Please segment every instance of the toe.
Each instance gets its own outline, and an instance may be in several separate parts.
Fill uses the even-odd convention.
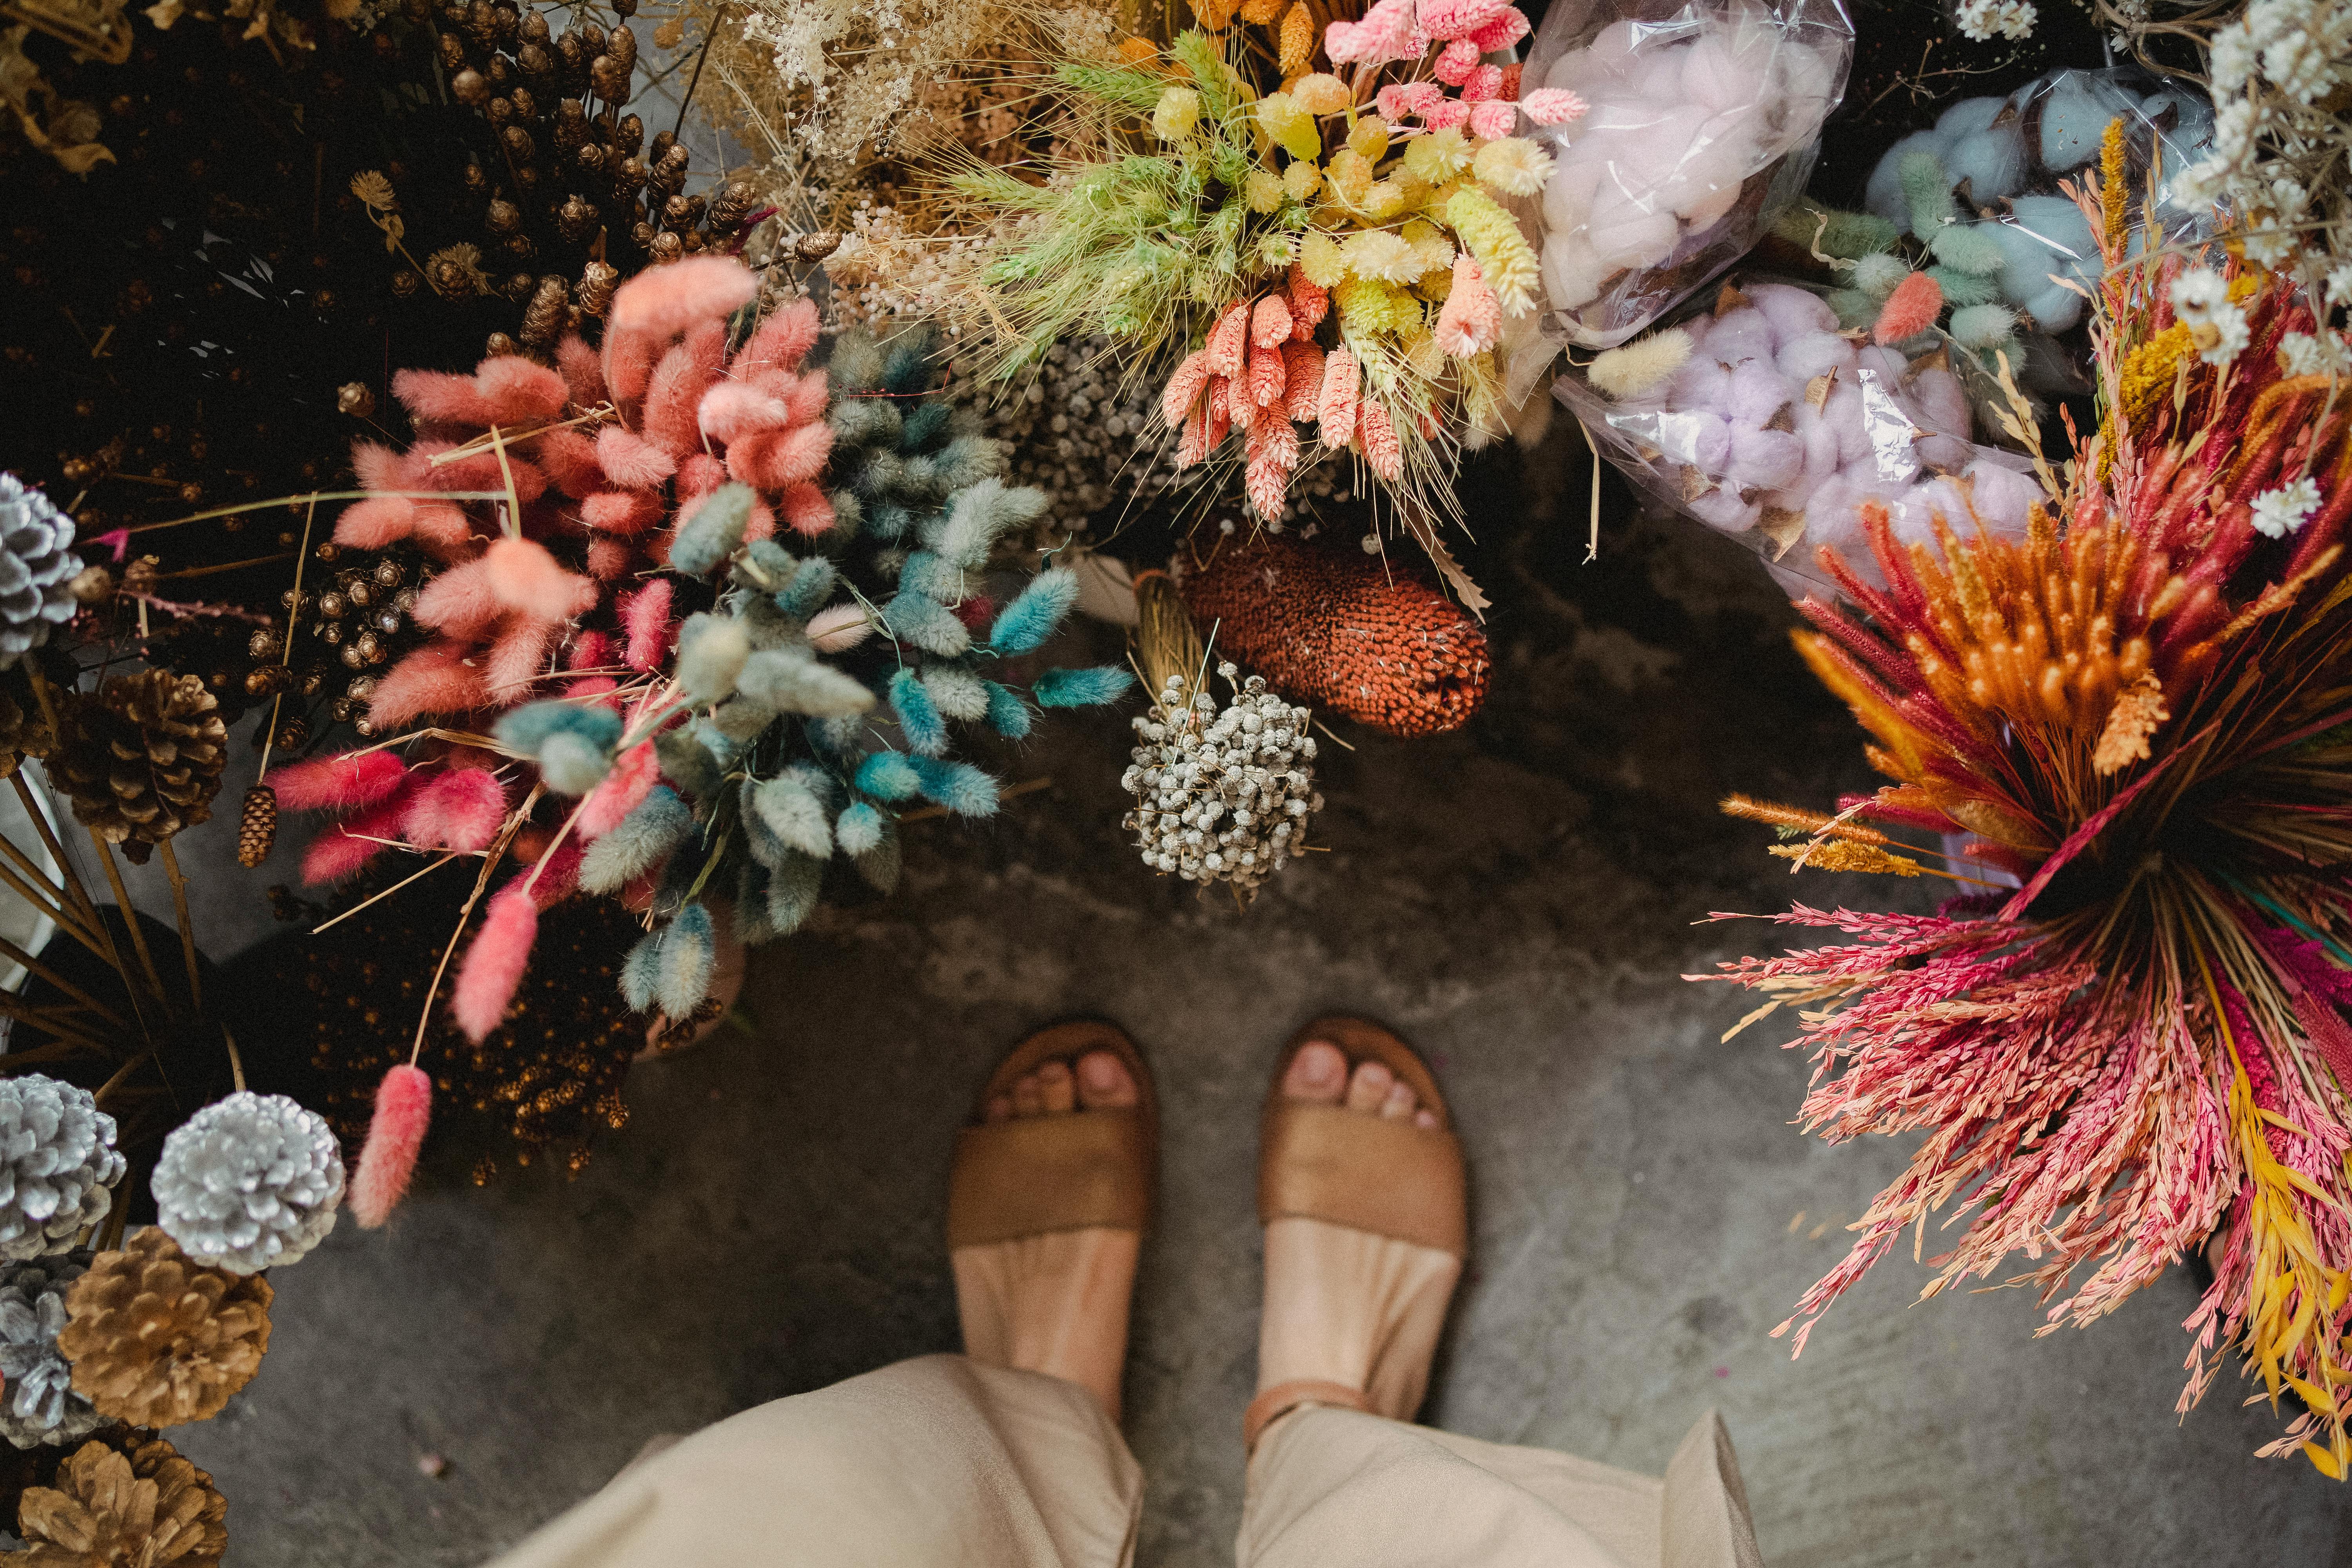
[[[1030,1117],[1043,1114],[1045,1110],[1044,1091],[1037,1075],[1033,1072],[1023,1076],[1016,1080],[1013,1088],[1013,1098],[1016,1116]]]
[[[1347,1059],[1338,1047],[1325,1041],[1313,1041],[1303,1045],[1294,1057],[1284,1076],[1283,1091],[1287,1099],[1327,1104],[1339,1104],[1347,1082]]]
[[[1125,1063],[1114,1051],[1098,1048],[1081,1057],[1076,1067],[1076,1093],[1079,1103],[1089,1109],[1111,1109],[1133,1106],[1139,1102],[1138,1086]]]
[[[1417,1098],[1412,1089],[1402,1080],[1394,1080],[1391,1084],[1380,1107],[1379,1113],[1383,1120],[1402,1121],[1411,1119],[1418,1104]]]
[[[1393,1081],[1393,1075],[1385,1065],[1376,1061],[1360,1063],[1349,1079],[1345,1103],[1347,1110],[1360,1113],[1370,1114],[1377,1112],[1387,1097]]]
[[[1076,1105],[1076,1088],[1074,1076],[1068,1063],[1055,1059],[1042,1065],[1036,1072],[1044,1111],[1049,1115],[1072,1112]]]
[[[1433,1110],[1425,1108],[1415,1112],[1413,1120],[1416,1126],[1424,1129],[1433,1131],[1439,1130],[1441,1124],[1437,1116]]]
[[[998,1095],[988,1100],[984,1111],[984,1121],[992,1124],[1010,1121],[1014,1115],[1013,1102],[1009,1095]]]

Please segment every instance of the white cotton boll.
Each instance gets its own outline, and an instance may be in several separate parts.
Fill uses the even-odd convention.
[[[1801,386],[1824,373],[1835,373],[1842,378],[1849,377],[1856,361],[1853,344],[1832,331],[1818,331],[1785,340],[1776,357],[1776,366],[1783,375]]]
[[[1696,184],[1738,187],[1753,170],[1770,160],[1759,154],[1760,117],[1754,111],[1736,111],[1713,115],[1699,123],[1689,139],[1684,166],[1687,177]]]
[[[1821,416],[1838,444],[1840,464],[1850,467],[1868,462],[1872,450],[1864,413],[1864,400],[1857,386],[1843,383],[1834,388],[1821,411]]]
[[[1961,437],[1931,433],[1918,438],[1914,443],[1914,455],[1924,468],[1956,472],[1964,468],[1974,456],[1975,448],[1970,442]]]
[[[1713,113],[1752,105],[1762,94],[1766,83],[1749,62],[1735,55],[1727,37],[1711,32],[1683,51],[1679,62],[1679,87],[1685,98]]]
[[[1655,421],[1654,444],[1668,458],[1714,479],[1721,476],[1731,458],[1732,429],[1719,415],[1701,409],[1682,409],[1660,415]]]
[[[1743,500],[1737,490],[1723,487],[1685,502],[1686,510],[1709,526],[1727,532],[1741,532],[1754,527],[1761,517],[1761,505],[1759,501]]]
[[[1675,375],[1670,386],[1669,398],[1672,406],[1684,409],[1705,408],[1719,412],[1727,407],[1731,371],[1714,357],[1711,347],[1702,346]]]
[[[1744,185],[1744,181],[1733,180],[1715,186],[1693,198],[1682,215],[1693,233],[1703,233],[1713,226],[1738,205]]]
[[[1772,62],[1779,93],[1786,108],[1779,142],[1782,150],[1810,142],[1831,110],[1836,94],[1837,64],[1828,54],[1810,47],[1793,45],[1781,48]]]
[[[1739,308],[1717,318],[1706,342],[1706,353],[1724,363],[1735,364],[1752,359],[1772,360],[1777,342],[1770,323],[1761,311],[1751,306]]]
[[[2012,195],[2024,187],[2030,173],[2031,162],[2021,121],[2012,121],[1956,140],[1943,159],[1945,171],[1953,184],[1969,183],[1970,198],[1979,205]]]
[[[1555,235],[1567,234],[1579,228],[1588,220],[1603,170],[1599,163],[1574,156],[1557,163],[1552,177],[1547,182],[1541,200],[1547,233]]]
[[[1572,124],[1570,148],[1573,156],[1591,157],[1591,150],[1603,145],[1611,146],[1654,134],[1661,125],[1682,117],[1673,105],[1631,95],[1629,89],[1622,89],[1589,100],[1587,113]]]
[[[1908,388],[1918,410],[1919,422],[1932,432],[1966,438],[1972,429],[1971,411],[1966,392],[1958,378],[1948,370],[1931,366],[1920,373]]]
[[[1897,384],[1908,373],[1908,364],[1905,357],[1891,348],[1867,343],[1857,348],[1857,372],[1879,378],[1883,384],[1889,385]]]
[[[1621,73],[1627,69],[1639,53],[1642,40],[1648,27],[1631,19],[1619,19],[1600,31],[1582,52],[1593,68],[1612,73]]]
[[[1795,433],[1803,448],[1803,469],[1806,484],[1816,485],[1838,470],[1841,460],[1836,433],[1823,417],[1808,405],[1800,402],[1793,413]]]
[[[1895,224],[1902,232],[1909,233],[1909,210],[1900,180],[1900,166],[1904,158],[1915,151],[1942,154],[1947,142],[1933,132],[1916,132],[1899,140],[1878,161],[1867,183],[1864,205],[1867,211]]]
[[[1804,448],[1801,440],[1793,433],[1736,424],[1731,428],[1730,461],[1725,476],[1727,481],[1748,489],[1778,489],[1794,481],[1803,471]]]
[[[1933,133],[1943,139],[1948,146],[1963,137],[1979,133],[1990,127],[2006,106],[2006,100],[1997,95],[1964,99],[1946,110],[1936,121]]]
[[[1658,210],[1654,196],[1658,186],[1677,175],[1693,154],[1695,139],[1700,131],[1699,122],[1684,111],[1660,114],[1651,123],[1612,133],[1603,190],[1595,199],[1596,210],[1607,204],[1611,184],[1623,199],[1645,210]]]
[[[1964,470],[1970,482],[1972,498],[1979,519],[1990,531],[2005,538],[2021,540],[2028,531],[2030,507],[2045,499],[2037,481],[2028,473],[2022,473],[1979,457]]]
[[[1577,234],[1555,232],[1545,240],[1539,267],[1549,306],[1557,310],[1575,310],[1599,297],[1607,270],[1586,242]]]
[[[1598,204],[1587,228],[1587,238],[1595,256],[1606,268],[1648,267],[1664,258],[1673,249],[1679,233],[1675,215],[1667,210],[1645,214],[1631,204],[1617,204],[1605,214]]]
[[[1697,46],[1684,47],[1665,47],[1647,51],[1630,75],[1634,93],[1654,103],[1675,104],[1686,96],[1685,64]]]
[[[1759,426],[1770,422],[1779,412],[1799,399],[1801,387],[1781,374],[1770,358],[1756,358],[1735,365],[1722,411],[1735,423]]]
[[[1753,305],[1768,318],[1782,347],[1800,336],[1818,332],[1835,332],[1838,325],[1834,312],[1817,294],[1788,284],[1764,283],[1747,286],[1742,289]]]

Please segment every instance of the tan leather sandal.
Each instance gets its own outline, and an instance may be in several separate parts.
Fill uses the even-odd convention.
[[[1458,1259],[1465,1258],[1468,1225],[1465,1164],[1443,1094],[1423,1059],[1395,1034],[1374,1023],[1350,1016],[1329,1016],[1308,1024],[1293,1037],[1275,1070],[1262,1114],[1258,1208],[1262,1226],[1286,1216],[1305,1217],[1448,1253]],[[1384,1064],[1437,1119],[1435,1129],[1287,1098],[1281,1086],[1298,1050],[1318,1039],[1335,1045],[1347,1058],[1349,1071],[1368,1059]],[[1281,1383],[1256,1394],[1243,1421],[1245,1447],[1253,1451],[1262,1432],[1278,1417],[1307,1403],[1370,1410],[1365,1391],[1316,1379]]]
[[[1156,1192],[1158,1115],[1151,1077],[1139,1051],[1119,1029],[1103,1021],[1077,1020],[1051,1025],[1024,1039],[995,1069],[975,1103],[975,1123],[960,1130],[950,1178],[948,1239],[951,1249],[1086,1227],[1147,1230]],[[982,1119],[989,1100],[1010,1093],[1016,1079],[1052,1060],[1071,1064],[1095,1049],[1108,1049],[1123,1061],[1138,1088],[1138,1105],[1113,1109],[1076,1109],[1072,1112],[986,1123]]]

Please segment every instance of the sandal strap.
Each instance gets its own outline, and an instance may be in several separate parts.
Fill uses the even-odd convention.
[[[1150,1121],[1139,1107],[1026,1118],[962,1129],[958,1136],[949,1194],[948,1237],[950,1248],[994,1243],[1043,1234],[1097,1226],[1143,1231],[1148,1224],[1153,1188],[1153,1142]]]
[[[1264,1430],[1279,1417],[1302,1405],[1311,1404],[1326,1405],[1369,1412],[1370,1407],[1365,1392],[1347,1385],[1323,1380],[1295,1380],[1275,1385],[1256,1394],[1243,1416],[1245,1452],[1253,1452]]]
[[[1337,1107],[1286,1100],[1276,1094],[1265,1107],[1257,1204],[1262,1225],[1285,1216],[1307,1217],[1463,1257],[1466,1255],[1466,1184],[1464,1156],[1453,1132],[1353,1112]]]

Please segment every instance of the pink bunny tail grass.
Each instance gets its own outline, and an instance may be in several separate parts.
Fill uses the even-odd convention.
[[[659,363],[648,385],[642,420],[645,439],[678,458],[703,447],[697,415],[704,395],[719,376],[726,363],[726,325],[722,320],[698,323]]]
[[[668,338],[698,324],[730,314],[757,296],[759,279],[739,259],[706,256],[690,258],[638,274],[616,291],[610,307],[609,329],[613,333]]]
[[[529,445],[533,458],[564,494],[579,500],[607,488],[608,480],[593,441],[575,429],[546,430]]]
[[[494,589],[486,560],[478,559],[440,573],[426,584],[415,602],[411,614],[417,624],[450,636],[469,638],[488,629],[506,611]]]
[[[832,500],[817,483],[804,480],[786,487],[779,497],[778,504],[785,522],[796,532],[807,537],[822,535],[831,530],[837,520]]]
[[[405,789],[378,805],[324,830],[308,846],[300,873],[305,885],[319,886],[341,880],[360,871],[387,847],[386,840],[396,840],[409,795]]]
[[[566,653],[564,661],[567,668],[574,670],[598,669],[605,667],[614,656],[614,639],[610,634],[599,631],[583,631],[575,635]]]
[[[584,859],[584,847],[575,838],[565,842],[548,857],[531,889],[531,900],[542,912],[570,897],[577,890],[580,870]]]
[[[792,409],[784,399],[748,382],[724,379],[713,383],[702,395],[698,416],[700,430],[711,440],[724,444],[754,431],[781,428],[792,423]]]
[[[407,773],[403,763],[388,750],[355,754],[342,754],[291,763],[273,770],[268,777],[281,810],[351,812],[383,802],[399,789]]]
[[[545,547],[527,539],[506,537],[494,542],[482,560],[490,588],[500,605],[535,620],[560,622],[584,614],[595,605],[599,594],[593,580],[566,572]]]
[[[569,335],[559,343],[556,353],[559,369],[568,387],[572,401],[583,408],[590,408],[605,400],[607,394],[601,360],[596,349],[576,335]]]
[[[1872,331],[1874,342],[1883,346],[1901,342],[1931,328],[1941,311],[1943,300],[1939,283],[1926,271],[1914,271],[1900,283],[1886,300]]]
[[[1437,345],[1451,357],[1469,358],[1495,345],[1498,339],[1503,314],[1498,299],[1487,284],[1476,261],[1466,253],[1456,256],[1453,268],[1453,282],[1433,332]]]
[[[861,643],[873,632],[873,621],[863,605],[850,604],[831,606],[820,612],[807,623],[806,633],[812,646],[821,652],[837,653]]]
[[[502,355],[482,361],[472,381],[487,419],[481,422],[510,428],[532,426],[560,418],[570,395],[568,384],[561,373],[519,355]]]
[[[488,416],[483,400],[478,395],[473,378],[465,374],[405,368],[394,374],[391,384],[394,395],[419,425],[487,426],[496,421]]]
[[[420,787],[410,800],[400,823],[407,840],[419,847],[471,852],[487,847],[506,818],[507,804],[504,787],[489,772],[478,768],[451,769]]]
[[[353,444],[352,454],[353,468],[362,488],[372,490],[393,490],[412,488],[407,482],[405,454],[379,443],[358,441]]]
[[[803,299],[786,309],[771,314],[757,330],[733,363],[737,374],[744,375],[768,369],[796,371],[819,337],[820,319],[814,300]]]
[[[659,495],[645,490],[615,490],[591,495],[583,501],[580,520],[588,527],[602,533],[630,537],[645,532],[662,521],[666,513]]]
[[[671,614],[672,582],[666,577],[654,579],[635,594],[623,598],[618,611],[626,637],[625,661],[632,669],[649,673],[664,661],[672,639]]]
[[[643,802],[659,776],[659,763],[650,740],[631,748],[617,760],[613,769],[592,791],[581,809],[576,829],[579,837],[591,842],[606,835]]]
[[[451,994],[451,1016],[471,1041],[478,1045],[499,1025],[526,970],[537,933],[539,905],[524,887],[528,876],[512,880],[491,900],[481,929],[467,950]]]
[[[417,649],[400,660],[379,682],[370,700],[369,719],[379,729],[398,728],[423,715],[457,713],[481,705],[485,699],[482,672],[467,662],[471,644],[444,639]]]
[[[414,1065],[399,1064],[391,1068],[378,1087],[371,1125],[351,1183],[348,1200],[358,1226],[370,1229],[382,1227],[406,1193],[430,1121],[433,1085],[428,1075]]]
[[[656,362],[664,350],[666,340],[647,334],[607,330],[603,351],[602,375],[607,384],[611,399],[627,414],[634,414],[642,401]]]
[[[635,489],[650,489],[674,475],[677,462],[667,451],[617,426],[609,426],[598,432],[594,443],[595,460],[614,485]]]
[[[549,669],[551,651],[563,623],[515,616],[493,644],[480,677],[485,699],[502,707],[529,699],[534,680]]]

